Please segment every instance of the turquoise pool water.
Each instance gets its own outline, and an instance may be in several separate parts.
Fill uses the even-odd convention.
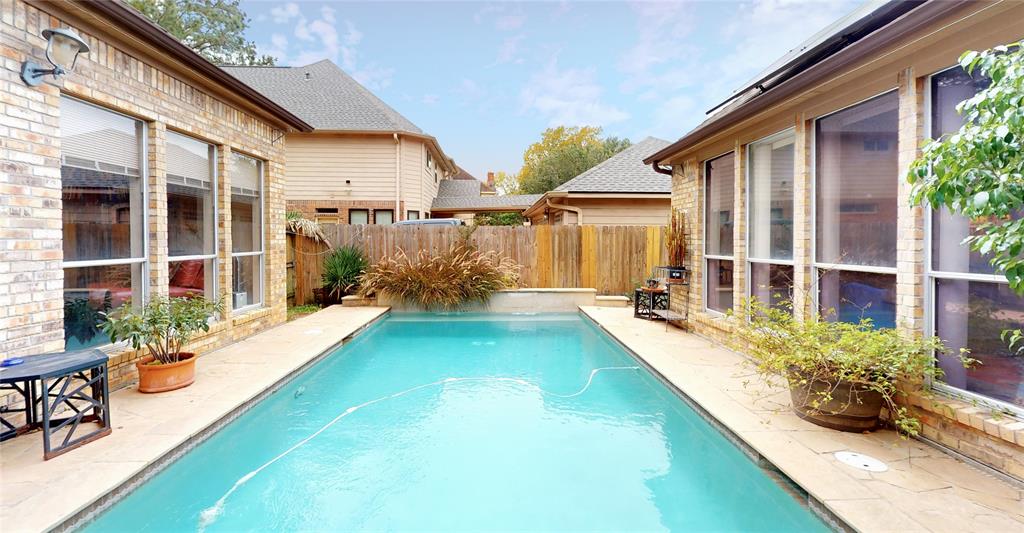
[[[523,316],[398,314],[390,316],[345,345],[160,473],[88,526],[88,531],[397,530],[608,530],[825,531],[823,524],[596,327],[576,314]]]

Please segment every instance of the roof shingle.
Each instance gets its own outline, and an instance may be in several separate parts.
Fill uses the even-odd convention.
[[[645,157],[669,145],[669,141],[653,137],[648,137],[633,145],[557,187],[555,191],[578,193],[671,193],[671,177],[657,172],[642,162]]]
[[[438,197],[433,200],[432,209],[446,211],[463,209],[470,210],[504,209],[513,210],[526,210],[544,195],[535,194],[531,195],[480,196],[468,196]]]

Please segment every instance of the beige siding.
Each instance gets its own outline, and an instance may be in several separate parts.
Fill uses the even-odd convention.
[[[670,200],[667,196],[663,199],[593,199],[581,198],[569,200],[570,205],[581,208],[583,213],[583,222],[588,225],[663,225],[667,223],[670,211]],[[565,212],[565,222],[570,224],[577,223],[575,213]]]
[[[287,137],[286,196],[288,200],[395,200],[395,141],[389,136],[365,137],[318,134],[292,134]]]
[[[425,164],[425,156],[423,142],[418,139],[402,138],[402,196],[404,203],[404,210],[401,218],[405,220],[405,212],[411,210],[422,211],[422,204],[425,193],[422,181],[422,169]]]

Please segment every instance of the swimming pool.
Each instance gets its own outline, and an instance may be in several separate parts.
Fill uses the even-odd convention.
[[[286,385],[134,491],[87,527],[89,531],[191,531],[376,529],[381,530],[686,530],[823,531],[827,528],[709,424],[596,327],[579,315],[395,314],[384,319]]]

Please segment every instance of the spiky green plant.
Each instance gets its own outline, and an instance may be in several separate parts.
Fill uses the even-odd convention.
[[[353,292],[358,285],[360,275],[366,270],[368,263],[364,254],[360,249],[353,246],[345,246],[335,250],[326,256],[324,261],[322,278],[324,291],[334,299],[338,299]]]

